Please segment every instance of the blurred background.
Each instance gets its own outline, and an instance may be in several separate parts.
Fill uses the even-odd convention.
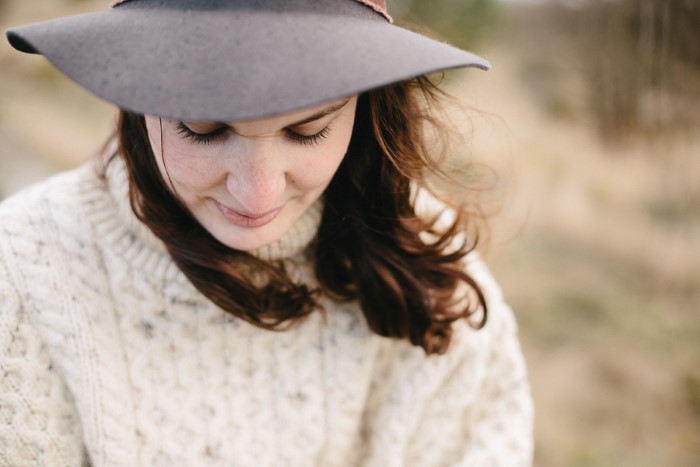
[[[479,53],[495,65],[488,73],[475,70],[447,73],[445,86],[470,108],[457,122],[469,136],[458,157],[490,167],[489,189],[479,195],[490,217],[490,239],[486,256],[518,318],[536,405],[536,466],[700,466],[700,138],[700,0],[388,0],[396,22]],[[17,54],[6,43],[0,46],[0,199],[55,172],[76,166],[97,152],[114,127],[115,111],[59,75],[42,58]],[[0,0],[0,24],[3,30],[16,24],[104,8],[108,0]]]

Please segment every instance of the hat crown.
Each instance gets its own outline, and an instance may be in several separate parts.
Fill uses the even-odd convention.
[[[386,0],[353,0],[364,5],[370,8],[384,16],[389,22],[393,22],[392,17],[388,13],[386,2]],[[113,0],[110,6],[114,7],[131,0]],[[347,0],[341,0],[344,1],[349,1]]]

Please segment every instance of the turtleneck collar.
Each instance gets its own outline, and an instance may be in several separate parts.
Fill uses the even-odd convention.
[[[109,194],[116,206],[119,220],[137,239],[150,249],[155,250],[163,254],[168,254],[162,241],[153,234],[148,227],[137,218],[131,207],[129,199],[129,182],[125,164],[120,157],[115,157],[107,166],[105,172]],[[273,243],[249,252],[262,260],[280,260],[293,257],[303,252],[309,245],[315,237],[320,224],[323,208],[323,203],[320,198],[312,205],[280,239]]]
[[[311,205],[282,237],[275,242],[250,252],[253,255],[264,260],[276,260],[283,259],[295,256],[305,250],[315,237],[320,224],[323,210],[323,203],[320,197],[315,203]]]

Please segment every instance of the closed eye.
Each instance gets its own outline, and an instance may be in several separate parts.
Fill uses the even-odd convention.
[[[227,130],[226,126],[219,127],[209,132],[203,133],[196,132],[187,126],[182,122],[178,122],[176,126],[177,132],[187,139],[189,139],[198,144],[208,144],[224,134]]]
[[[330,126],[327,126],[317,133],[310,135],[303,135],[288,129],[285,130],[287,137],[291,140],[297,143],[304,145],[314,145],[320,143],[324,139],[328,137],[331,131]]]
[[[218,127],[208,132],[203,133],[195,131],[180,120],[176,126],[177,133],[197,144],[208,144],[223,136],[229,128],[224,125]],[[330,125],[316,133],[311,135],[305,135],[291,129],[287,128],[283,130],[287,138],[296,143],[304,145],[312,145],[320,143],[324,139],[328,137],[331,131]]]

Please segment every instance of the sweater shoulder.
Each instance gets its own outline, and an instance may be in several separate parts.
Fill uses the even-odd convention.
[[[89,268],[94,265],[96,237],[88,219],[86,201],[89,197],[86,193],[97,190],[99,179],[92,166],[86,164],[76,169],[59,174],[21,191],[0,203],[0,265],[4,267],[10,276],[10,280],[19,290],[36,289],[36,284],[42,284],[44,288],[50,284],[68,284],[77,269]]]
[[[32,185],[23,189],[0,202],[0,225],[17,224],[34,224],[49,221],[54,217],[58,215],[75,217],[81,210],[79,205],[80,201],[78,194],[81,187],[88,178],[97,176],[92,166],[86,164],[75,169],[57,174],[43,181]],[[31,232],[23,232],[27,234]]]
[[[0,425],[1,465],[79,465],[83,463],[83,451],[80,420],[70,392],[49,351],[36,319],[39,304],[56,302],[58,286],[49,266],[60,257],[56,248],[50,247],[51,237],[55,232],[55,216],[75,217],[78,211],[74,192],[80,171],[71,171],[25,189],[0,203],[0,360],[4,375],[0,380],[0,403],[3,407],[3,421]],[[61,314],[55,322],[67,322]],[[45,308],[48,313],[54,310]]]

